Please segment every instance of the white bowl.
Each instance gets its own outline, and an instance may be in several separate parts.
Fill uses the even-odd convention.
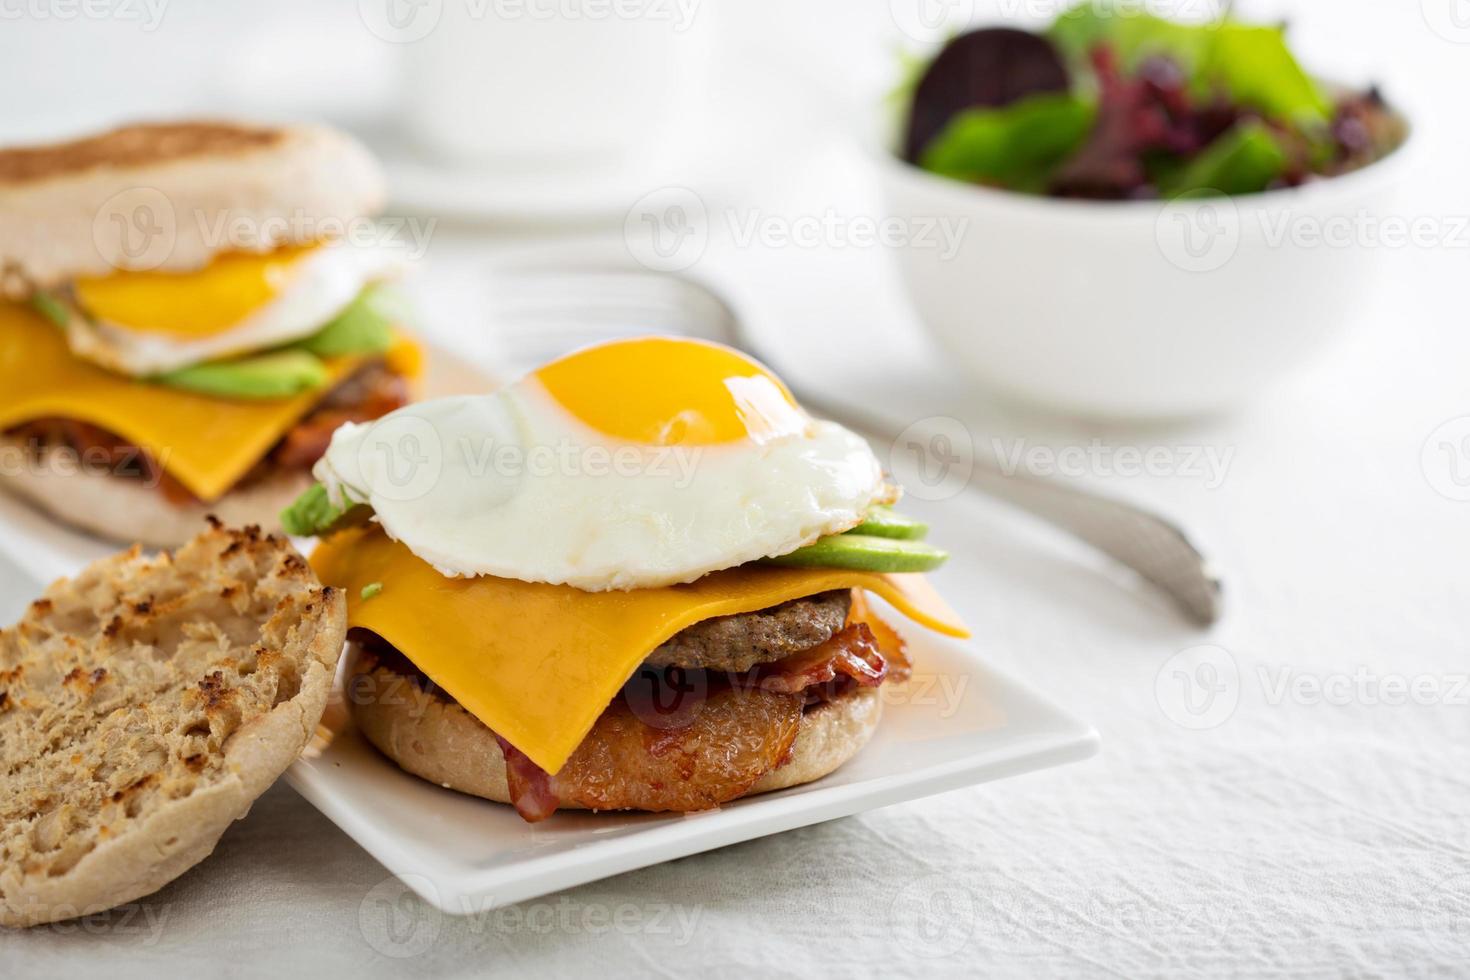
[[[925,323],[956,364],[995,391],[1055,410],[1128,418],[1183,416],[1217,411],[1239,403],[1320,349],[1347,321],[1370,285],[1379,248],[1368,237],[1411,224],[1393,209],[1394,191],[1411,161],[1412,135],[1395,152],[1359,171],[1293,188],[1236,197],[1203,198],[1166,204],[1155,201],[1103,202],[1044,198],[966,184],[922,171],[886,151],[877,155],[886,208],[907,232],[895,252],[910,298]],[[944,221],[958,245],[926,229]]]

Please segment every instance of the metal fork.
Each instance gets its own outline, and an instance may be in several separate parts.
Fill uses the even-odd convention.
[[[530,367],[582,345],[624,336],[664,333],[698,337],[722,342],[754,356],[788,380],[792,377],[754,345],[732,306],[706,285],[686,277],[647,270],[545,267],[502,270],[490,283],[491,311],[509,367]],[[1194,622],[1204,627],[1219,619],[1223,584],[1209,562],[1176,524],[1137,505],[1057,480],[1003,470],[997,462],[977,452],[969,485],[1066,531],[1129,568],[1162,591]],[[834,402],[811,392],[792,389],[798,401],[814,412],[891,444],[900,436],[888,420],[859,406]]]

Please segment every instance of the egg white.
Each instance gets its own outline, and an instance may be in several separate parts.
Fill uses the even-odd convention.
[[[792,551],[825,535],[852,528],[872,505],[892,496],[877,460],[864,439],[834,423],[813,420],[801,431],[758,444],[751,441],[660,449],[616,440],[587,426],[561,408],[537,383],[528,380],[493,394],[447,398],[408,406],[374,422],[339,428],[314,472],[336,501],[369,502],[385,531],[446,576],[489,575],[572,586],[587,591],[622,590],[690,582],[709,572]]]
[[[147,376],[227,357],[267,349],[312,335],[338,315],[368,284],[398,276],[405,265],[399,253],[389,248],[338,242],[323,246],[301,257],[293,268],[291,280],[277,295],[229,329],[208,337],[186,340],[160,333],[149,333],[91,320],[75,311],[67,327],[68,344],[76,355],[115,371],[134,376]]]

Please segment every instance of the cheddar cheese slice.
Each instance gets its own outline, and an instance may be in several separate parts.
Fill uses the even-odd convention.
[[[130,379],[107,371],[72,355],[59,328],[26,307],[0,302],[0,429],[47,417],[69,419],[92,423],[148,451],[160,465],[200,499],[213,502],[236,484],[294,424],[307,414],[326,392],[365,362],[363,357],[349,356],[327,359],[328,385],[287,399],[254,401],[215,398]]]
[[[686,627],[713,617],[757,610],[832,589],[859,588],[879,595],[910,619],[950,636],[968,636],[964,626],[922,576],[748,565],[710,574],[690,584],[629,591],[585,592],[569,587],[491,577],[447,578],[375,526],[340,533],[317,546],[311,561],[323,583],[347,590],[349,625],[369,629],[397,648],[468,711],[550,773],[560,769],[634,670],[656,647]]]

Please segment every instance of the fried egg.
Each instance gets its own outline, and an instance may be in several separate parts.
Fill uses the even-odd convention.
[[[262,254],[229,252],[195,273],[119,272],[104,278],[77,280],[72,291],[82,315],[73,315],[67,329],[68,342],[75,354],[123,374],[144,376],[277,346],[311,335],[331,321],[370,283],[393,277],[402,270],[402,259],[392,249],[337,242],[281,249]]]
[[[879,463],[865,441],[839,424],[809,418],[782,382],[758,362],[716,343],[649,336],[575,351],[495,393],[448,398],[409,405],[375,422],[339,428],[314,472],[335,503],[368,502],[385,531],[446,576],[490,575],[597,591],[654,587],[692,581],[707,573],[790,551],[858,524],[869,507],[893,497]]]

